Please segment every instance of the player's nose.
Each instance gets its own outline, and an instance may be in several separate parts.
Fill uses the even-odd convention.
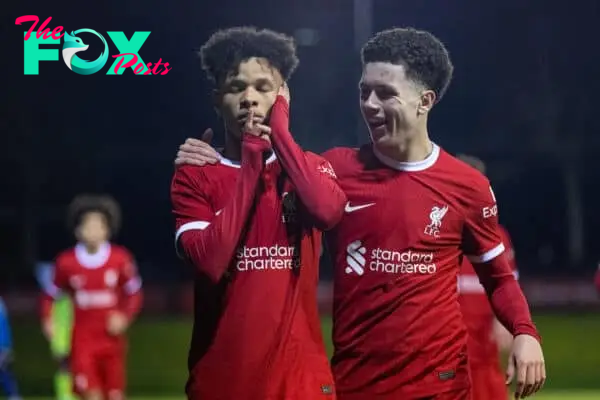
[[[364,99],[361,103],[364,112],[366,116],[373,116],[379,112],[379,106],[375,100],[374,98],[374,94],[372,92],[371,94],[368,98]]]
[[[249,109],[258,106],[258,101],[259,101],[258,97],[258,92],[250,87],[243,92],[241,99],[241,105],[240,103],[241,108]]]

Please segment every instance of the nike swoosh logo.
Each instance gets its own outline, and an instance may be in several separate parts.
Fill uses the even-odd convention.
[[[350,205],[350,202],[348,202],[345,207],[345,212],[349,213],[362,209],[369,207],[375,204],[376,203],[371,203],[353,206]]]

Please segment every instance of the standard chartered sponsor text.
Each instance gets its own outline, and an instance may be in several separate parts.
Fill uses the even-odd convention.
[[[420,252],[409,250],[401,252],[385,249],[378,248],[371,251],[371,260],[369,263],[369,270],[377,272],[411,274],[432,274],[436,272],[437,267],[434,261],[434,252]]]
[[[286,246],[275,245],[269,246],[249,247],[245,246],[238,248],[236,255],[236,270],[243,272],[247,271],[282,270],[286,270],[295,269],[300,267],[300,261],[298,251],[295,246]]]

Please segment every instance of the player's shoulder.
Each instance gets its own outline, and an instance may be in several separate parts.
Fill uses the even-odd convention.
[[[495,201],[494,193],[492,191],[490,182],[486,176],[472,166],[441,149],[440,152],[438,166],[444,170],[446,182],[452,185],[457,194],[467,199],[476,200],[489,199],[490,197]]]
[[[171,183],[171,192],[183,192],[191,190],[201,192],[210,186],[211,181],[219,180],[226,175],[228,169],[233,169],[220,164],[208,164],[204,166],[188,165],[183,165],[176,168]]]
[[[205,178],[204,169],[209,167],[207,166],[186,165],[177,166],[174,172],[173,177],[173,182],[183,182],[192,183],[196,182]]]
[[[69,248],[63,250],[63,251],[59,252],[55,258],[55,265],[58,266],[64,266],[76,261],[75,250],[74,246]]]
[[[111,251],[112,255],[120,259],[128,260],[133,258],[131,251],[124,246],[119,244],[113,243],[111,243]]]
[[[353,166],[360,164],[360,156],[362,148],[339,147],[335,147],[321,154],[331,165],[338,176],[344,175],[346,170],[353,170]]]
[[[325,157],[322,155],[315,153],[311,151],[304,151],[304,153],[309,161],[312,162],[316,163],[320,162],[327,161]]]
[[[306,157],[309,164],[316,168],[320,173],[324,173],[329,175],[336,179],[337,176],[335,170],[327,159],[321,155],[315,153],[310,151],[305,151],[304,153]]]
[[[440,163],[446,170],[454,175],[456,180],[459,180],[465,183],[468,183],[470,187],[474,186],[478,188],[483,187],[487,189],[489,182],[488,178],[482,173],[472,166],[454,156],[442,149],[440,151]]]
[[[341,147],[335,147],[328,150],[321,154],[321,156],[331,163],[350,160],[356,159],[358,153],[360,149],[359,148]]]

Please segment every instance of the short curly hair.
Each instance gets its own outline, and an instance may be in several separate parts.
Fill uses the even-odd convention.
[[[231,72],[236,72],[241,63],[253,57],[266,59],[272,67],[276,68],[285,80],[289,79],[299,63],[296,53],[296,44],[292,37],[270,30],[246,26],[244,27],[234,27],[217,31],[208,40],[199,50],[203,68],[209,80],[216,84],[222,82]]]
[[[116,234],[120,228],[121,222],[121,210],[119,205],[113,197],[108,195],[99,195],[83,194],[75,197],[68,207],[67,216],[67,226],[73,232],[81,222],[82,218],[89,212],[99,212],[105,216],[111,236]]]
[[[407,78],[412,80],[435,92],[438,101],[442,98],[452,78],[453,66],[448,52],[442,42],[429,32],[410,28],[394,28],[376,33],[361,49],[361,57],[363,65],[372,62],[386,62],[404,66]]]

